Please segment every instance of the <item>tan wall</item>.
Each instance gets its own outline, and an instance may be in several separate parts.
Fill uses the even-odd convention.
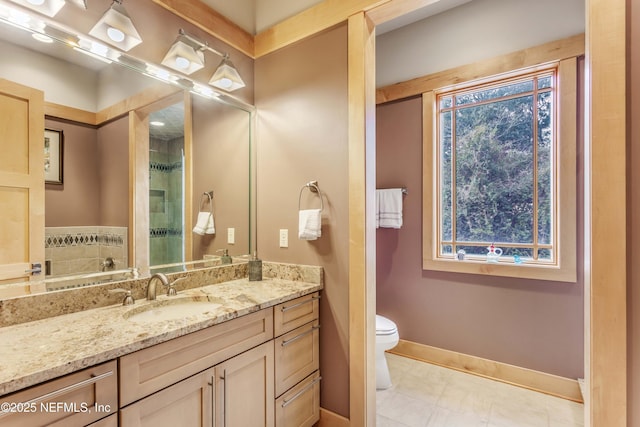
[[[100,204],[101,212],[99,225],[128,227],[129,203],[129,186],[128,115],[98,129],[98,148],[97,152],[100,175]]]
[[[63,185],[46,184],[45,199],[45,226],[50,227],[96,225],[127,227],[128,220],[128,119],[125,117],[97,129],[87,126],[51,119],[46,120],[45,127],[63,130],[64,142]]]
[[[257,129],[258,207],[257,241],[259,256],[270,261],[321,265],[324,269],[325,288],[321,303],[321,373],[322,377],[321,406],[344,416],[349,415],[348,354],[348,173],[347,32],[343,26],[256,60],[256,105],[258,109]],[[324,207],[321,238],[315,241],[302,241],[297,238],[298,226],[298,200],[301,187],[310,180],[317,180],[324,197]],[[289,248],[279,248],[278,229],[289,229]],[[319,201],[305,190],[302,209],[319,206]]]
[[[640,256],[640,124],[639,118],[640,114],[640,0],[632,0],[630,4],[630,33],[631,37],[630,46],[629,93],[630,143],[629,188],[628,243],[629,247],[628,266],[628,374],[628,426],[640,426],[640,360],[640,264],[638,260]]]
[[[399,230],[382,228],[377,230],[377,312],[395,321],[402,339],[524,367],[570,378],[583,378],[583,292],[581,266],[579,276],[581,281],[572,284],[428,271],[422,269],[422,101],[418,98],[377,106],[377,188],[407,187],[409,193],[404,197],[403,214],[403,227]],[[578,259],[582,259],[582,242],[580,242]]]
[[[204,254],[213,254],[222,255],[217,250],[227,248],[230,255],[241,255],[249,253],[249,164],[250,114],[245,111],[194,96],[193,103],[193,222],[194,226],[200,209],[208,211],[210,207],[203,197],[203,192],[214,191],[213,202],[216,234],[201,236],[193,233],[193,259],[202,259]],[[227,230],[230,226],[235,229],[235,244],[227,244]]]
[[[55,120],[47,119],[44,127],[63,131],[63,185],[53,185],[49,184],[45,186],[45,227],[95,225],[99,225],[100,215],[99,159],[96,155],[97,149],[97,136],[95,128]]]

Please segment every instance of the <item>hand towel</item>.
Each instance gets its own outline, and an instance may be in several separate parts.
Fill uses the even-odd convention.
[[[376,190],[376,228],[382,227],[400,229],[403,223],[402,212],[403,207],[402,190],[401,188],[395,188],[393,189],[382,189]]]
[[[315,240],[321,236],[321,209],[311,209],[307,210],[299,210],[299,229],[298,238],[304,240]]]
[[[215,229],[213,216],[211,212],[199,212],[196,223],[195,227],[193,228],[193,232],[200,235],[209,234],[215,234]]]

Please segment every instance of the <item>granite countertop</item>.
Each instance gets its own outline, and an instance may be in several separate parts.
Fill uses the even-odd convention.
[[[139,300],[132,306],[117,305],[93,309],[0,328],[0,396],[70,373],[74,372],[183,335],[320,290],[322,284],[272,278],[251,282],[244,278],[179,292],[176,297],[158,296],[156,301]],[[170,298],[196,297],[200,300],[206,299],[221,305],[210,313],[193,315],[177,320],[165,320],[154,322],[136,322],[126,317],[150,304],[165,304]]]

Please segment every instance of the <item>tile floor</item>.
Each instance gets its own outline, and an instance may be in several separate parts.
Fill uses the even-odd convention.
[[[384,427],[564,427],[578,427],[584,424],[583,405],[499,382],[395,355],[387,354],[393,385],[389,390],[377,391],[377,427]]]

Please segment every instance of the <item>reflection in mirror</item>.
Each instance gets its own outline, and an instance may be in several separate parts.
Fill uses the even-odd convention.
[[[1,22],[0,27],[0,46],[5,58],[0,65],[0,77],[44,91],[48,114],[45,123],[45,128],[63,131],[64,138],[64,177],[62,185],[45,185],[46,262],[48,291],[137,275],[133,267],[148,267],[135,265],[129,246],[133,240],[131,214],[135,201],[130,200],[129,141],[129,118],[126,110],[116,116],[109,113],[143,94],[158,93],[160,97],[180,90],[118,63],[109,64],[73,50],[62,43],[38,43],[26,32]],[[155,232],[171,239],[179,235],[183,243],[171,243],[171,249],[154,251],[149,264],[166,264],[215,255],[219,248],[226,247],[233,256],[251,252],[250,169],[252,107],[229,99],[219,101],[193,95],[194,116],[192,120],[193,148],[191,155],[184,149],[167,149],[166,158],[156,160],[160,168],[174,168],[175,175],[181,175],[182,190],[158,187],[152,182],[149,191],[150,218],[164,208],[164,222],[152,227]],[[216,191],[216,235],[201,239],[184,226],[194,225],[203,189]],[[185,166],[193,161],[192,182],[185,178]],[[152,142],[149,155],[152,159],[161,147]],[[235,232],[233,241],[228,239],[230,227]],[[73,111],[74,120],[68,118],[68,111]],[[159,202],[162,190],[165,200]],[[179,198],[170,202],[168,197]]]
[[[185,262],[184,235],[185,231],[183,210],[185,193],[184,188],[184,103],[177,103],[149,114],[149,173],[150,177],[149,200],[149,253],[150,266],[157,265]]]

